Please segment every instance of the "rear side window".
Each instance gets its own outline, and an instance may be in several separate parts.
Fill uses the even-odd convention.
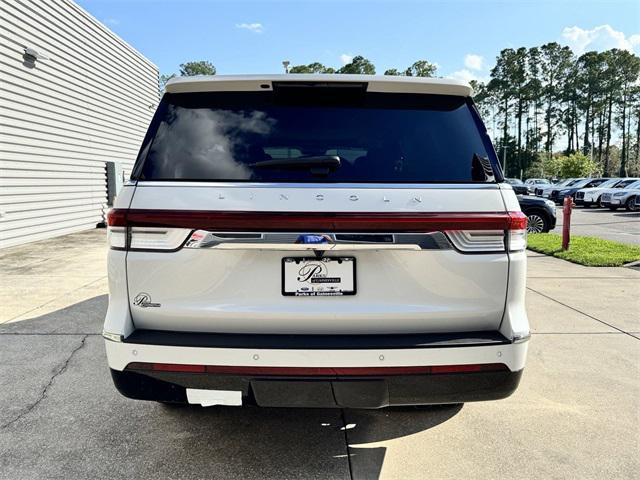
[[[616,184],[615,188],[626,188],[633,184],[638,180],[635,179],[630,179],[619,182],[618,184]]]
[[[450,182],[490,182],[501,179],[498,163],[486,132],[470,100],[456,96],[370,93],[354,89],[334,95],[329,87],[321,93],[316,88],[292,95],[284,91],[165,94],[150,128],[133,173],[133,179],[160,181],[212,181],[350,183],[374,182],[397,183]]]

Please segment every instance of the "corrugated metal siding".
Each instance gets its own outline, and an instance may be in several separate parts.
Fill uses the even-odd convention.
[[[150,119],[158,102],[158,70],[154,65],[70,0],[1,0],[0,5],[0,213],[0,248],[91,228],[102,221],[106,202],[106,161],[120,162],[128,177]],[[22,65],[25,46],[49,56],[47,60],[37,60],[35,69]]]

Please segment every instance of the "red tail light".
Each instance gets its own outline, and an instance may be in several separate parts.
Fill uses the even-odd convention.
[[[519,230],[526,229],[528,220],[526,215],[522,212],[509,212],[508,214],[510,218],[510,222],[509,227],[510,230]]]
[[[334,213],[320,212],[267,212],[209,211],[155,210],[126,210],[112,210],[113,225],[168,228],[183,228],[220,231],[268,232],[322,231],[348,233],[391,232],[422,233],[451,230],[504,230],[526,228],[526,218],[521,212],[467,213],[430,213],[426,212],[406,213],[338,212]]]
[[[510,226],[507,237],[508,247],[508,251],[521,251],[527,248],[527,226],[528,220],[525,214],[521,212],[510,212],[509,214],[511,218]]]
[[[510,250],[523,250],[526,246],[526,217],[522,212],[464,213],[395,212],[391,213],[353,212],[258,212],[158,210],[125,210],[113,209],[107,213],[111,247],[119,249],[172,251],[180,248],[193,230],[249,232],[283,232],[388,233],[415,233],[446,232],[457,250],[467,253],[484,253],[505,251],[505,232],[509,232],[508,241]]]
[[[107,220],[107,225],[110,227],[126,227],[127,214],[127,210],[121,209],[113,209],[113,208],[108,211],[106,216]]]

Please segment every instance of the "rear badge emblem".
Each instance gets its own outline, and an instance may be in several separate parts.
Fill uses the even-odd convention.
[[[321,244],[334,243],[332,239],[329,235],[325,234],[302,234],[297,237],[295,244]]]
[[[151,307],[160,307],[162,304],[151,302],[151,298],[149,294],[143,292],[138,294],[134,299],[133,304],[140,307],[144,308]]]

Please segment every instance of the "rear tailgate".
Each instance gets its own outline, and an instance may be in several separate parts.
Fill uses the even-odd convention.
[[[231,231],[223,225],[219,237],[233,238],[235,233],[283,231],[291,235],[272,236],[269,242],[234,243],[220,242],[205,248],[181,248],[172,252],[130,251],[127,257],[128,281],[133,319],[137,328],[211,332],[292,333],[386,333],[473,331],[497,329],[503,314],[507,286],[508,258],[505,252],[476,254],[459,252],[446,238],[434,234],[413,236],[401,244],[397,234],[395,243],[376,243],[381,237],[352,246],[348,243],[314,246],[330,257],[356,257],[356,295],[303,297],[282,295],[283,257],[314,257],[313,245],[294,244],[300,234],[336,234],[332,231],[313,229],[303,230],[278,224],[273,228],[255,228],[273,212],[306,212],[312,228],[315,213],[309,212],[322,196],[323,210],[329,212],[351,212],[362,218],[358,232],[397,233],[398,225],[382,225],[374,218],[382,213],[405,215],[431,213],[433,218],[446,218],[473,205],[474,213],[489,215],[505,211],[498,186],[372,189],[307,186],[292,188],[242,186],[230,187],[157,184],[141,184],[137,187],[131,206],[132,211],[156,213],[154,222],[185,226],[191,231],[200,229],[193,219],[206,218],[208,212],[235,212],[247,220]],[[141,294],[149,296],[148,306],[133,303]],[[211,224],[200,224],[209,232]]]

